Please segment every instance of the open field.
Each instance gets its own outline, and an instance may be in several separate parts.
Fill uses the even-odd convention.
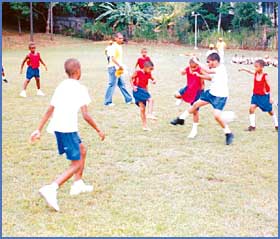
[[[237,71],[239,66],[230,64],[230,60],[234,53],[255,56],[262,56],[267,53],[250,51],[228,50],[226,54],[226,64],[230,80],[230,97],[225,110],[234,110],[239,118],[230,125],[235,135],[235,143],[231,146],[225,146],[223,133],[214,120],[210,106],[201,109],[201,118],[198,137],[194,140],[186,139],[191,127],[191,118],[188,119],[185,126],[172,127],[169,123],[185,106],[176,107],[173,93],[185,84],[185,78],[179,75],[179,69],[187,65],[187,59],[178,55],[193,49],[182,46],[170,45],[145,45],[155,64],[154,75],[158,84],[149,86],[155,101],[155,107],[159,120],[155,123],[150,123],[153,132],[143,132],[140,124],[139,109],[134,105],[125,105],[118,88],[114,98],[115,107],[107,108],[103,107],[103,98],[107,83],[106,62],[104,54],[105,43],[94,43],[89,41],[58,37],[62,44],[53,43],[48,46],[44,41],[37,46],[48,67],[48,73],[41,67],[42,89],[46,94],[45,98],[36,96],[35,81],[31,82],[27,91],[28,98],[24,99],[19,97],[24,75],[19,74],[20,65],[27,51],[28,37],[24,37],[24,47],[13,47],[6,41],[13,41],[17,44],[19,38],[4,36],[3,62],[9,84],[2,84],[3,110],[3,158],[2,163],[3,171],[2,226],[3,236],[278,236],[278,176],[278,136],[268,115],[257,111],[257,132],[251,133],[243,131],[248,125],[248,111],[252,89],[253,81],[251,76]],[[100,142],[96,133],[80,119],[80,134],[88,149],[88,155],[84,178],[86,182],[92,183],[95,189],[92,194],[83,194],[73,198],[69,196],[70,182],[66,183],[59,191],[58,197],[61,210],[58,214],[49,209],[38,193],[38,189],[43,185],[48,183],[69,165],[65,158],[57,156],[55,138],[45,131],[40,142],[34,145],[28,144],[28,137],[35,128],[47,107],[54,89],[64,77],[63,62],[70,57],[77,57],[82,63],[82,81],[88,88],[93,101],[88,109],[107,135],[105,142]],[[125,54],[125,64],[132,70],[140,50],[144,45],[132,43],[124,46]],[[278,98],[278,68],[265,68],[272,83],[272,96]],[[204,56],[206,49],[197,50]],[[270,56],[277,56],[277,52],[270,52]]]

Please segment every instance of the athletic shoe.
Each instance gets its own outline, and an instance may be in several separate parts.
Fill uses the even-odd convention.
[[[171,121],[170,124],[175,125],[179,124],[180,125],[184,125],[185,120],[181,119],[178,117],[177,118]]]
[[[249,126],[246,131],[250,131],[248,132],[255,131],[257,129],[255,128],[257,127]]]
[[[226,136],[226,145],[228,145],[232,144],[234,136],[232,133],[227,133]]]
[[[72,186],[71,187],[70,191],[70,195],[77,195],[84,192],[92,192],[93,190],[93,186],[91,185],[87,185],[82,181],[84,180],[79,180],[75,182],[74,182]]]
[[[4,82],[7,83],[8,83],[8,80],[7,79],[3,79]]]
[[[148,114],[147,117],[149,119],[157,120],[158,119],[155,115],[151,114]]]
[[[143,127],[143,130],[146,131],[153,131],[151,129],[147,127]]]
[[[24,98],[26,98],[27,97],[26,92],[24,89],[22,92],[21,90],[20,96]]]
[[[192,130],[188,136],[189,139],[192,139],[196,137],[197,133],[197,131],[193,130]]]
[[[45,95],[40,88],[38,91],[37,89],[37,96],[45,96]]]
[[[49,206],[53,208],[57,211],[59,211],[59,208],[57,200],[57,190],[51,185],[45,185],[47,186],[43,186],[39,191],[40,195],[44,198]]]
[[[278,126],[275,126],[275,130],[278,131]]]
[[[116,105],[113,103],[108,103],[110,104],[106,104],[105,106],[110,107],[112,107]]]
[[[182,100],[181,99],[177,99],[175,103],[176,106],[179,106],[182,102]]]
[[[130,102],[126,102],[127,105],[133,104],[133,101],[128,101]]]

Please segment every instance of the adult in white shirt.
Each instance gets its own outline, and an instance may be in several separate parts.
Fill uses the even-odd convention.
[[[121,92],[124,97],[126,103],[128,104],[132,103],[132,98],[125,86],[125,83],[123,78],[122,75],[118,76],[116,71],[118,70],[123,71],[123,51],[122,46],[124,39],[122,34],[118,32],[115,36],[115,40],[114,42],[107,53],[107,54],[109,58],[108,68],[108,72],[109,80],[107,89],[105,95],[104,105],[107,106],[113,106],[112,98],[114,93],[115,87],[118,86]]]

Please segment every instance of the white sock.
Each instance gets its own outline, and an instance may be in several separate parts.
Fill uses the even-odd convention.
[[[250,114],[249,116],[250,126],[255,127],[256,127],[255,118],[255,114]]]
[[[224,133],[227,134],[231,133],[231,131],[228,126],[227,124],[224,129]]]
[[[54,181],[51,185],[56,191],[59,187],[59,185],[55,182]]]
[[[189,114],[188,110],[184,111],[179,117],[179,119],[185,120]]]
[[[177,99],[175,103],[176,106],[179,106],[182,102],[182,100],[181,99]]]
[[[278,118],[274,112],[274,115],[272,116],[275,127],[278,127]]]
[[[199,123],[193,123],[192,130],[193,131],[197,132],[198,124]]]

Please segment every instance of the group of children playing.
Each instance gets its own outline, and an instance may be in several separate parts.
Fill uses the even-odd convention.
[[[94,187],[85,184],[82,178],[86,157],[86,149],[79,136],[78,131],[78,110],[82,112],[83,119],[96,131],[103,142],[105,135],[99,128],[88,112],[88,106],[91,100],[86,87],[80,84],[81,72],[81,66],[77,59],[71,58],[65,61],[64,67],[68,78],[61,82],[55,90],[48,108],[35,131],[31,134],[30,138],[31,144],[39,139],[43,128],[51,117],[47,130],[55,135],[59,154],[66,154],[67,158],[71,163],[69,168],[50,184],[42,187],[39,192],[49,205],[57,211],[59,211],[59,207],[57,199],[57,189],[74,175],[74,182],[70,190],[70,195],[77,195],[84,192],[91,192]],[[207,66],[203,65],[196,56],[192,56],[187,67],[180,73],[188,78],[186,85],[175,94],[176,102],[177,106],[183,102],[192,105],[176,118],[170,122],[173,125],[183,125],[186,119],[189,115],[193,115],[193,124],[192,129],[188,137],[193,138],[198,134],[199,111],[202,107],[210,104],[214,110],[214,118],[224,131],[226,145],[232,144],[234,136],[227,123],[222,117],[222,113],[227,101],[228,93],[229,93],[227,72],[225,66],[220,61],[220,55],[216,52],[212,52],[207,55]],[[147,126],[147,118],[154,120],[158,119],[153,112],[153,106],[154,102],[148,89],[149,80],[155,85],[156,82],[152,75],[154,65],[147,53],[147,49],[143,48],[135,66],[135,71],[132,75],[130,81],[133,92],[135,104],[139,107],[143,130],[148,131],[152,130]],[[255,110],[259,108],[273,117],[275,129],[278,131],[278,119],[272,108],[272,99],[270,95],[270,87],[267,74],[264,71],[265,62],[261,59],[254,62],[255,72],[243,68],[239,71],[244,71],[254,75],[254,86],[249,113],[250,124],[247,131],[256,131],[255,114]],[[26,97],[26,88],[31,79],[34,77],[37,83],[38,95],[44,95],[40,88],[40,78],[39,69],[40,63],[47,68],[40,55],[37,51],[34,43],[30,43],[29,48],[30,52],[25,58],[21,66],[21,72],[26,61],[28,66],[26,74],[26,78],[20,96]],[[211,82],[209,89],[205,89],[205,79]]]
[[[275,66],[273,67],[278,67],[278,59],[277,57],[271,58],[267,55],[263,58],[259,57],[245,57],[243,54],[240,58],[236,53],[232,58],[231,63],[237,64],[250,65],[254,64],[257,60],[263,60],[265,66],[271,66],[269,67]]]

